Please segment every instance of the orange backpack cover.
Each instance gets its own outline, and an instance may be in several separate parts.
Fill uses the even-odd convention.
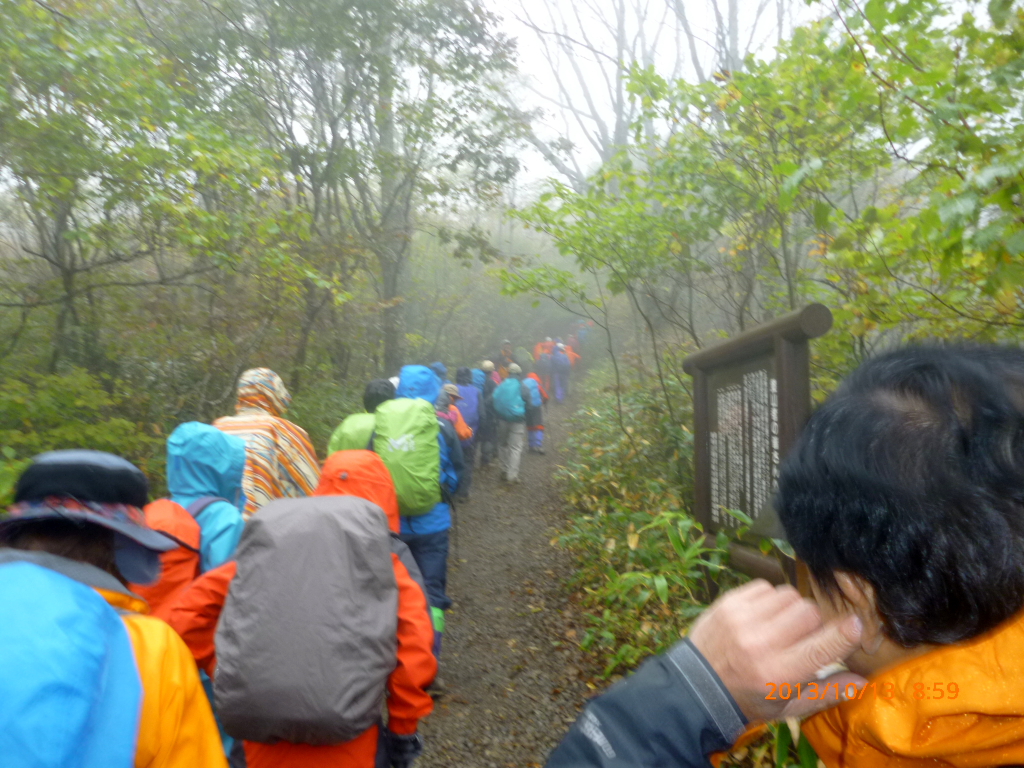
[[[399,532],[399,509],[393,482],[389,472],[379,455],[369,450],[349,450],[335,452],[325,462],[318,485],[313,495],[339,495],[354,496],[365,499],[378,506],[385,512],[391,532]]]
[[[148,527],[169,535],[184,545],[160,555],[161,571],[159,579],[152,585],[129,584],[131,591],[148,601],[151,615],[165,620],[174,600],[200,575],[200,527],[187,510],[169,499],[161,499],[151,503],[144,508],[145,519]]]

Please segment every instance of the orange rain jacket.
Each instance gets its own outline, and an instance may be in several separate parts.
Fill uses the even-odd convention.
[[[396,666],[388,678],[388,728],[398,734],[411,734],[417,730],[418,720],[432,712],[432,701],[425,691],[436,675],[437,663],[432,653],[433,631],[425,594],[395,553],[391,556],[398,591],[398,644]],[[215,669],[214,637],[216,626],[236,565],[229,562],[200,576],[177,601],[168,620],[185,641],[198,664],[212,676]],[[387,516],[390,530],[397,535],[399,529],[399,513],[393,483],[379,456],[371,451],[340,451],[331,455],[325,463],[315,495],[352,495],[364,498],[380,506]],[[327,746],[313,746],[280,742],[273,744],[245,742],[247,768],[373,768],[377,748],[378,728],[373,726],[358,737],[342,744]]]
[[[533,354],[534,361],[539,360],[540,355],[544,353],[551,354],[555,346],[555,341],[542,341],[534,345]]]
[[[1024,764],[1024,633],[1024,612],[973,641],[945,646],[874,675],[860,699],[842,704],[806,720],[801,729],[823,762],[831,768],[872,768],[883,765],[889,768],[915,768],[938,765],[965,768]]]
[[[532,372],[527,374],[526,378],[531,379],[536,382],[543,402],[547,402],[549,400],[549,396],[539,376],[535,373]]]
[[[501,380],[505,380],[508,376],[509,367],[516,362],[515,361],[511,352],[506,352],[502,349],[495,360],[493,360],[496,367],[496,370]]]
[[[566,343],[564,351],[569,359],[571,367],[574,367],[576,363],[580,358],[580,355],[575,352],[572,347],[567,344]]]
[[[199,524],[182,507],[168,499],[159,499],[144,507],[146,522],[149,527],[172,536],[185,546],[160,554],[161,568],[159,579],[152,585],[130,585],[133,591],[147,601],[151,615],[166,620],[168,612],[175,601],[200,573],[200,552],[201,530]]]
[[[460,441],[470,440],[473,436],[473,430],[465,421],[457,406],[453,404],[449,406],[449,419],[453,424],[457,436]]]

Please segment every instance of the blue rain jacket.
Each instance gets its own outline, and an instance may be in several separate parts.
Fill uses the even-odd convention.
[[[442,362],[438,361],[430,364],[428,367],[432,371],[441,379],[442,385],[447,379],[447,368]]]
[[[222,564],[233,557],[244,525],[242,514],[245,502],[241,487],[245,458],[245,442],[241,438],[227,434],[209,425],[197,422],[188,422],[178,426],[169,437],[167,444],[167,482],[171,500],[186,508],[193,502],[203,497],[215,496],[227,500],[214,502],[203,509],[195,518],[201,529],[200,542],[200,571],[205,572]]]
[[[439,419],[440,431],[438,437],[440,452],[440,482],[452,495],[456,492],[461,481],[463,470],[462,450],[451,424],[446,420]],[[434,405],[441,391],[441,381],[429,367],[408,364],[401,369],[395,397],[420,398]],[[402,516],[400,529],[402,534],[429,534],[447,530],[452,526],[449,505],[442,500],[428,513],[413,517]]]
[[[6,768],[132,768],[143,692],[127,631],[120,617],[94,589],[34,563],[16,561],[0,564],[0,605],[4,606],[0,628],[0,763]]]
[[[537,408],[541,407],[543,403],[538,384],[535,380],[528,378],[523,380],[523,385],[529,390],[530,396],[530,401],[529,405],[534,408]]]

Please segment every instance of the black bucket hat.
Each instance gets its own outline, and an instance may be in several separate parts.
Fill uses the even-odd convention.
[[[109,453],[90,450],[62,450],[37,455],[19,478],[15,490],[15,502],[8,510],[9,517],[0,522],[0,532],[26,521],[58,518],[93,523],[113,531],[115,535],[115,561],[122,575],[130,582],[144,584],[154,582],[159,575],[159,554],[179,547],[179,542],[147,526],[142,508],[148,502],[148,483],[144,474],[127,460]]]

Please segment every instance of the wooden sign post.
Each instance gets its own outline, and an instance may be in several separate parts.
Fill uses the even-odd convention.
[[[739,510],[756,521],[769,506],[777,483],[780,460],[795,441],[811,410],[809,340],[821,336],[831,328],[832,314],[823,304],[813,304],[748,330],[730,339],[689,356],[683,363],[684,371],[693,378],[695,516],[708,534],[738,528],[741,523],[723,510]],[[776,583],[797,582],[795,568],[787,573],[776,558],[765,556],[755,548],[735,542],[730,546],[730,564],[740,571]]]

